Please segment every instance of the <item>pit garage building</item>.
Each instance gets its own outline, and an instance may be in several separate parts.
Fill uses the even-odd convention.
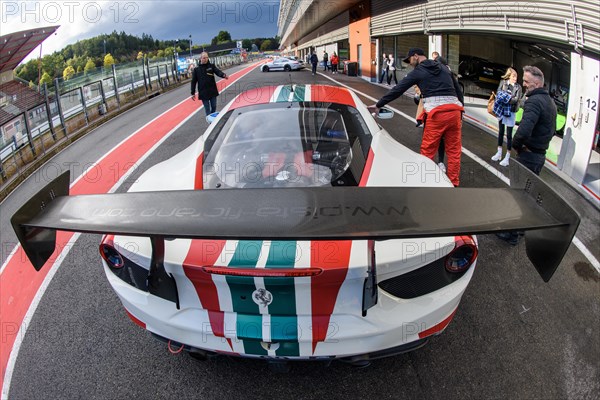
[[[430,55],[435,50],[447,59],[452,70],[458,73],[468,102],[466,119],[490,131],[497,130],[493,117],[481,111],[492,90],[496,90],[500,77],[508,66],[515,67],[522,81],[522,66],[535,65],[544,72],[547,88],[554,98],[558,108],[557,131],[546,158],[574,184],[579,186],[600,201],[600,168],[598,115],[600,84],[600,4],[594,0],[565,1],[546,0],[536,1],[486,1],[410,0],[400,1],[378,0],[342,0],[338,1],[308,0],[281,0],[278,24],[282,50],[304,58],[314,50],[321,60],[324,51],[331,55],[334,50],[340,57],[340,64],[345,65],[347,73],[372,82],[381,74],[382,53],[395,55],[400,80],[409,70],[400,62],[410,47],[421,47]]]

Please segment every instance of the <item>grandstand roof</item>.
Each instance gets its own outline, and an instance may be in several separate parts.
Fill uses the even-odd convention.
[[[48,27],[36,28],[0,36],[0,73],[10,70],[14,70],[20,62],[42,42],[59,28],[59,26],[50,26]]]

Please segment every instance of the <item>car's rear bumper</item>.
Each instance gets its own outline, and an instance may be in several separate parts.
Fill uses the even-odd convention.
[[[377,358],[411,350],[422,345],[428,336],[441,333],[449,323],[472,276],[474,267],[470,268],[462,278],[434,292],[412,299],[399,299],[380,289],[378,303],[363,317],[360,312],[362,299],[344,297],[345,301],[356,302],[357,315],[340,314],[334,309],[326,325],[327,332],[318,341],[312,329],[315,320],[311,315],[299,316],[293,320],[297,327],[298,334],[294,344],[296,352],[278,351],[291,344],[284,341],[268,343],[249,339],[249,335],[239,331],[240,327],[236,313],[223,313],[223,332],[215,334],[212,328],[209,313],[202,308],[184,307],[178,310],[175,304],[129,285],[119,278],[105,266],[106,275],[128,312],[153,334],[191,349],[249,357],[293,359],[338,358],[357,360]],[[265,328],[264,319],[254,328],[259,331]]]
[[[426,345],[429,341],[431,337],[426,337],[421,339],[391,348],[373,352],[344,357],[326,356],[317,356],[306,358],[273,357],[265,356],[248,356],[250,357],[270,360],[301,361],[311,361],[328,363],[332,361],[338,361],[358,366],[365,366],[371,361],[387,357],[395,356],[416,350]],[[191,353],[197,358],[207,359],[222,356],[242,356],[237,354],[218,352],[194,347],[176,342],[156,334],[151,333],[156,339],[165,343],[170,351],[175,354],[184,351]]]

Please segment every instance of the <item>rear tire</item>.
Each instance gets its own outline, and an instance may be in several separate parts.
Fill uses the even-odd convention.
[[[285,65],[284,67],[284,71],[288,72],[291,71],[291,67],[289,65]]]

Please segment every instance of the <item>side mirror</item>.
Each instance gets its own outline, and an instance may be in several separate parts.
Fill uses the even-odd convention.
[[[395,113],[391,110],[386,108],[381,108],[377,117],[378,118],[383,120],[385,119],[389,119],[393,118],[394,114]]]
[[[214,112],[216,113],[212,113],[206,116],[206,120],[208,124],[210,124],[218,118],[219,112]]]

